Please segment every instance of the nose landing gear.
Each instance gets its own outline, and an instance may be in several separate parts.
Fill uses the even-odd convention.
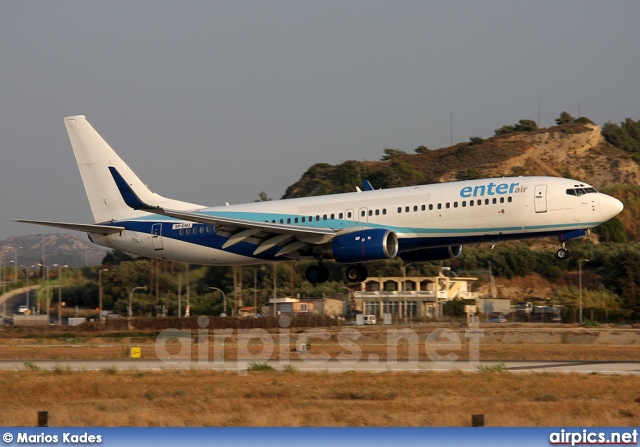
[[[570,254],[568,249],[565,246],[565,242],[562,242],[560,247],[557,252],[556,255],[557,258],[563,260],[568,258]]]

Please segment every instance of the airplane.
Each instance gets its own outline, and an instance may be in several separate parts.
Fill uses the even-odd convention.
[[[564,242],[588,235],[591,229],[618,215],[624,209],[621,202],[578,180],[543,176],[492,178],[375,190],[368,181],[354,192],[311,197],[209,207],[163,197],[151,191],[96,131],[83,115],[63,118],[94,217],[95,224],[85,224],[19,219],[15,221],[85,232],[93,243],[134,255],[199,265],[247,265],[289,260],[316,260],[304,273],[311,284],[328,281],[329,273],[322,261],[332,259],[347,266],[345,274],[347,282],[359,283],[368,279],[365,263],[398,257],[407,262],[437,261],[455,258],[461,255],[463,245],[554,236],[559,240],[558,258],[565,259],[569,254]]]

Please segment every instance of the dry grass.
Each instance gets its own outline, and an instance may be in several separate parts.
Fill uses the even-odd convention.
[[[538,328],[530,329],[501,327],[483,329],[483,338],[479,339],[479,360],[573,360],[640,361],[640,333],[633,329]],[[47,334],[27,333],[17,337],[15,332],[0,330],[0,360],[5,359],[31,360],[36,359],[120,359],[129,357],[130,346],[141,347],[143,359],[157,359],[159,351],[162,358],[180,353],[182,358],[198,359],[205,355],[213,360],[216,343],[219,349],[223,342],[214,340],[215,331],[209,331],[204,339],[199,337],[197,331],[191,331],[190,347],[185,350],[177,338],[159,339],[160,351],[156,349],[156,332],[138,333],[134,336],[83,333],[73,334]],[[357,344],[362,359],[374,354],[381,360],[387,359],[389,353],[388,344],[393,350],[397,347],[397,357],[404,360],[410,356],[410,349],[405,339],[389,343],[386,330],[374,328],[359,328],[360,336],[341,343],[338,339],[338,335],[354,328],[325,330],[330,336],[326,341],[316,337],[310,340],[313,354],[326,353],[335,358],[341,353],[351,355],[352,343]],[[270,351],[263,341],[256,338],[240,340],[237,332],[230,336],[224,338],[224,355],[226,359],[246,358]],[[465,337],[464,329],[457,329],[455,333],[461,344],[452,343],[443,338],[436,343],[428,342],[429,348],[436,348],[441,355],[454,354],[462,361],[470,357],[469,339]],[[424,328],[416,331],[418,337],[417,354],[420,359],[428,360],[426,338],[438,329]],[[272,331],[266,340],[274,343],[270,358],[276,360],[279,356],[281,339],[278,331]],[[301,336],[302,331],[290,332],[286,351],[293,351],[297,337]],[[298,359],[296,352],[290,352],[290,359]]]
[[[196,370],[151,372],[109,370],[89,372],[76,372],[60,369],[53,371],[36,371],[0,372],[3,410],[0,414],[0,426],[29,426],[35,424],[37,410],[54,411],[56,425],[69,426],[469,426],[472,413],[485,413],[489,426],[640,426],[640,381],[634,376],[559,374],[525,374],[504,372],[450,373],[355,373],[250,372],[244,375]]]
[[[49,372],[28,368],[30,359],[115,359],[128,357],[130,346],[142,346],[142,358],[156,358],[155,333],[123,335],[69,333],[64,335],[0,330],[0,359],[20,359],[26,362],[24,371],[0,371],[3,410],[0,414],[0,426],[30,426],[35,424],[37,410],[54,411],[56,425],[63,426],[469,426],[472,413],[485,413],[489,426],[640,426],[640,381],[634,376],[502,372],[498,371],[399,373],[346,373],[250,372],[244,375],[200,370],[150,372],[105,370],[96,372],[80,372],[59,368]],[[640,360],[635,330],[524,329],[501,327],[486,330],[479,349],[481,360]],[[357,343],[363,359],[374,353],[382,360],[388,357],[386,331],[364,327]],[[264,348],[262,341],[238,339],[237,333],[225,340],[225,359],[258,355]],[[336,329],[326,341],[312,340],[312,354],[326,352],[334,358],[340,353],[352,354],[337,339]],[[198,340],[194,331],[190,346],[184,354],[197,360],[204,352],[213,360],[213,335]],[[446,344],[438,345],[440,354],[454,353],[462,360],[469,357],[468,340],[461,335],[461,346]],[[425,340],[429,332],[426,328],[419,336],[418,350],[421,360],[426,358]],[[181,344],[170,338],[165,346],[167,353],[178,354]],[[409,348],[404,341],[398,344],[398,358],[408,358]],[[300,331],[291,333],[290,349]],[[271,358],[279,358],[277,343]],[[297,359],[297,353],[289,352],[291,360]]]

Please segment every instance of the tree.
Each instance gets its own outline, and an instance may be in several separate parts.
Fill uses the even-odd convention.
[[[602,127],[602,133],[606,141],[619,148],[634,154],[640,152],[640,120],[636,121],[630,118],[626,118],[619,126],[610,122],[605,123]]]
[[[626,243],[628,239],[624,226],[618,217],[616,217],[598,226],[593,230],[598,236],[600,242],[605,242]]]
[[[505,125],[498,129],[497,129],[494,131],[495,135],[503,135],[507,134],[512,133],[516,130],[515,129],[513,125]]]
[[[557,119],[555,120],[557,125],[567,124],[575,121],[575,118],[567,112],[563,111]]]
[[[383,161],[387,161],[392,160],[398,157],[398,156],[407,155],[407,153],[401,150],[395,149],[385,148],[384,151],[385,155],[380,159]]]
[[[419,154],[423,154],[429,152],[429,150],[426,146],[422,145],[420,146],[418,146],[414,151]]]
[[[538,130],[538,127],[535,121],[531,120],[526,120],[522,119],[524,120],[519,120],[519,123],[514,126],[514,130],[517,131],[533,131]]]
[[[621,297],[621,306],[625,315],[635,321],[640,320],[640,251],[637,246],[625,246],[625,249],[613,254],[606,262],[605,266],[608,270],[608,274],[604,282],[606,287]]]
[[[266,192],[263,191],[259,193],[259,200],[256,200],[256,202],[261,202],[269,201],[273,200],[269,197],[268,196]]]

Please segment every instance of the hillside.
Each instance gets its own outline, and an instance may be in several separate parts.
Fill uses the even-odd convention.
[[[67,265],[74,267],[90,266],[100,264],[107,252],[105,248],[92,244],[85,235],[71,234],[51,234],[47,235],[32,235],[17,237],[12,237],[0,242],[0,248],[4,254],[5,264],[12,267],[15,260],[14,246],[18,248],[18,265],[35,266],[42,261],[43,246],[46,265],[50,266],[54,264]]]
[[[454,146],[435,150],[423,150],[419,153],[410,154],[397,150],[387,150],[383,161],[347,161],[339,165],[317,164],[311,167],[298,182],[288,188],[283,198],[298,197],[352,191],[365,177],[378,189],[419,183],[423,184],[475,178],[529,175],[546,175],[573,178],[587,182],[598,188],[620,184],[640,185],[640,167],[626,152],[611,145],[604,140],[600,127],[594,124],[580,124],[574,123],[533,131],[512,133],[470,143],[460,143]]]

